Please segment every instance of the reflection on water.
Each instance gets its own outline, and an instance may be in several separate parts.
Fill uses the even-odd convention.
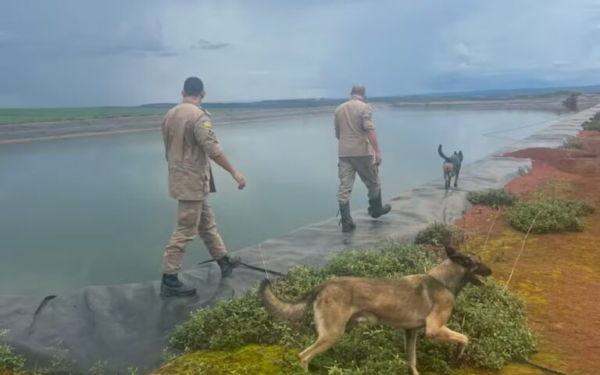
[[[86,285],[116,284],[157,279],[160,275],[162,252],[174,224],[176,202],[168,199],[163,145],[160,132],[151,132],[6,145],[0,145],[0,295],[23,293],[38,295],[66,293]],[[246,175],[248,188],[240,193],[230,176],[222,171],[215,171],[218,192],[210,197],[221,233],[231,251],[287,232],[301,226],[334,216],[337,211],[337,150],[331,115],[230,125],[221,128],[215,123],[217,134],[234,165]],[[465,164],[473,161],[549,125],[557,115],[548,112],[395,110],[375,112],[375,119],[384,159],[381,171],[384,199],[389,199],[400,192],[441,176],[441,160],[435,151],[440,142],[448,153],[460,149],[465,153]],[[188,268],[208,256],[199,240],[190,245],[184,262]],[[366,190],[357,179],[352,201],[352,209],[366,208]],[[504,139],[482,136],[486,133],[536,123],[540,124],[520,130],[501,134]]]

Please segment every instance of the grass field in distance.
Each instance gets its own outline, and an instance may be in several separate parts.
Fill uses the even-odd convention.
[[[38,122],[51,122],[56,121],[79,120],[110,118],[153,115],[162,115],[166,113],[166,108],[123,107],[122,107],[99,107],[95,108],[41,108],[5,109],[0,108],[0,124],[16,124]]]

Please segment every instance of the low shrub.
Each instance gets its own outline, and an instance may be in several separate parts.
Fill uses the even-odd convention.
[[[0,373],[5,372],[11,372],[17,374],[21,373],[25,366],[25,358],[21,355],[15,352],[13,348],[6,343],[5,339],[7,331],[0,330]]]
[[[23,355],[17,353],[5,340],[7,331],[0,329],[0,375],[45,375],[68,374],[77,374],[80,372],[73,370],[78,367],[74,361],[70,359],[69,350],[64,348],[61,341],[55,346],[49,348],[51,356],[50,360],[47,366],[41,367],[36,364],[28,363]],[[107,360],[99,360],[86,372],[95,375],[105,375],[120,374],[116,370],[112,370]],[[131,375],[139,375],[139,368],[128,367],[126,374]]]
[[[518,172],[519,176],[527,176],[531,174],[531,167],[525,166],[523,166],[518,168]]]
[[[583,126],[584,130],[593,131],[600,131],[600,113],[597,113],[596,115],[589,120],[584,123]]]
[[[583,143],[579,140],[577,138],[571,137],[563,142],[562,149],[573,149],[580,150],[584,148]]]
[[[477,192],[469,192],[467,195],[467,199],[471,204],[476,205],[480,205],[492,207],[497,208],[505,206],[511,206],[520,199],[518,195],[505,192],[503,189],[493,189],[485,191]]]
[[[196,311],[189,321],[176,328],[170,342],[171,349],[185,352],[206,351],[231,351],[253,344],[268,346],[277,346],[302,350],[314,342],[316,336],[310,316],[301,324],[293,325],[275,321],[262,306],[255,289],[242,297],[219,302],[215,308]],[[486,287],[467,287],[458,298],[449,326],[471,338],[464,358],[466,366],[499,370],[514,358],[526,358],[536,349],[536,340],[527,326],[524,306],[521,300],[503,290],[491,280]],[[334,257],[329,264],[321,268],[298,267],[290,271],[288,275],[273,284],[274,291],[281,299],[296,300],[325,280],[338,276],[374,277],[395,278],[411,274],[424,273],[441,261],[433,251],[419,246],[398,246],[390,244],[364,252],[344,252]],[[383,375],[407,374],[404,358],[404,335],[402,330],[376,325],[360,325],[343,336],[334,348],[315,358],[311,363],[312,370],[317,374],[342,375],[377,374]],[[436,371],[444,373],[451,371],[449,360],[452,348],[448,345],[425,339],[422,331],[417,345],[419,368],[424,371]],[[290,363],[288,368],[282,369],[282,373],[297,374],[298,368]]]
[[[177,358],[153,373],[153,375],[172,375],[176,374],[195,375],[240,375],[259,374],[264,375],[303,374],[296,358],[298,352],[279,346],[270,346],[266,347],[254,345],[247,345],[233,352],[225,352],[221,351],[188,353]]]
[[[581,218],[594,212],[594,208],[586,203],[574,200],[560,199],[542,198],[540,199],[525,201],[515,204],[509,213],[508,218],[510,224],[517,229],[524,232],[528,232],[531,227],[531,233],[553,233],[569,231],[581,231],[584,227]]]
[[[414,241],[415,245],[430,245],[435,246],[454,245],[463,241],[465,233],[460,228],[442,223],[433,223],[418,233]]]

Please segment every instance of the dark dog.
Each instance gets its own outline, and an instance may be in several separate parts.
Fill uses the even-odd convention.
[[[456,358],[461,357],[468,343],[467,337],[446,327],[454,305],[455,297],[468,282],[479,286],[484,284],[479,276],[487,277],[493,272],[474,254],[457,252],[454,248],[446,247],[447,259],[426,274],[413,275],[395,279],[374,279],[343,277],[330,280],[316,287],[303,299],[297,302],[285,302],[278,299],[273,293],[268,280],[263,280],[259,293],[267,310],[277,318],[299,322],[314,303],[314,317],[319,337],[316,342],[299,354],[300,361],[306,372],[310,362],[315,356],[328,350],[349,329],[359,322],[377,323],[405,329],[408,362],[413,375],[418,375],[416,364],[416,350],[417,328],[426,327],[426,336],[442,342],[457,343]]]
[[[452,177],[455,177],[454,187],[457,187],[457,183],[463,159],[463,155],[462,151],[456,152],[450,157],[445,156],[442,150],[442,145],[440,144],[438,148],[438,153],[445,161],[443,164],[443,171],[445,183],[445,188],[447,191],[450,187]]]

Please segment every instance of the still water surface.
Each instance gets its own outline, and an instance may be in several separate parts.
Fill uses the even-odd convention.
[[[117,284],[159,279],[163,248],[174,225],[176,202],[168,198],[163,144],[160,131],[0,145],[0,295],[15,294],[42,295],[67,293],[88,285]],[[235,250],[287,232],[299,227],[334,216],[337,211],[337,149],[331,114],[304,118],[266,121],[223,126],[215,125],[217,134],[231,161],[247,177],[247,189],[240,192],[226,172],[214,171],[218,192],[210,197],[222,236],[230,250]],[[477,160],[506,145],[550,125],[558,115],[553,113],[529,111],[409,110],[379,110],[374,115],[384,159],[381,169],[384,199],[441,176],[441,161],[435,149],[442,142],[447,152],[462,149],[466,163]],[[190,245],[184,262],[187,268],[209,257],[198,239]],[[358,179],[352,200],[352,209],[367,207],[366,191]],[[521,130],[499,134],[502,138],[484,136],[482,134],[532,124],[538,124]]]

